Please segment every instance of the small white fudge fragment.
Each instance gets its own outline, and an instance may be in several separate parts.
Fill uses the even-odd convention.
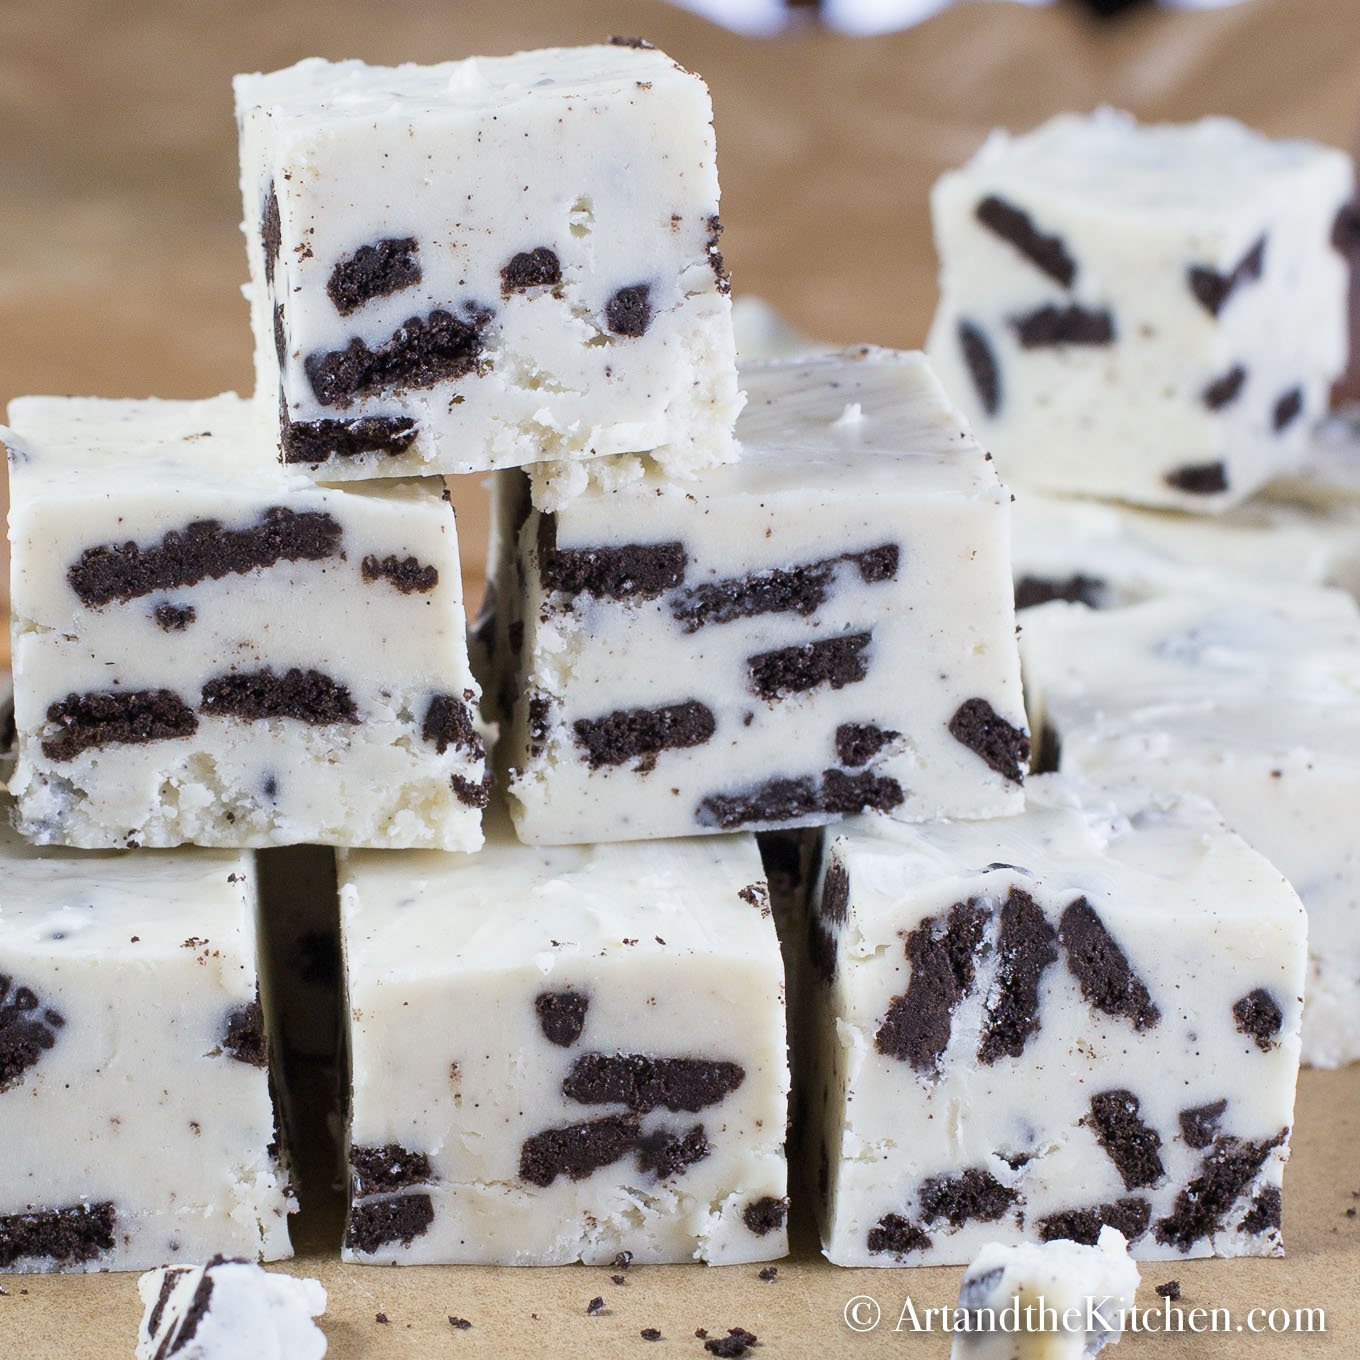
[[[1262,497],[1213,517],[1193,516],[1056,496],[1025,489],[1017,492],[1012,514],[1012,556],[1018,612],[1057,598],[1099,608],[1115,607],[1164,593],[1205,588],[1222,590],[1293,583],[1300,585],[1336,585],[1360,594],[1360,507],[1338,500],[1330,506],[1277,496]]]
[[[966,1324],[955,1333],[950,1360],[1090,1360],[1107,1345],[1120,1341],[1125,1313],[1134,1305],[1140,1272],[1128,1255],[1126,1240],[1117,1229],[1102,1227],[1094,1246],[1063,1240],[1006,1246],[991,1242],[976,1255],[961,1281],[957,1312]]]
[[[939,179],[931,197],[942,297],[928,346],[945,385],[967,411],[1008,479],[1042,488],[1193,510],[1215,510],[1240,501],[1302,454],[1309,424],[1326,411],[1330,387],[1347,361],[1347,261],[1342,252],[1343,209],[1354,193],[1352,163],[1343,152],[1302,141],[1272,141],[1228,119],[1214,118],[1183,126],[1139,126],[1126,114],[1103,108],[1090,115],[1062,114],[1021,138],[996,131],[969,163]]]
[[[255,1264],[218,1255],[202,1266],[167,1266],[144,1274],[137,1283],[145,1310],[139,1331],[135,1360],[243,1360],[321,1360],[327,1352],[327,1339],[312,1319],[324,1312],[328,1296],[318,1280],[271,1273]]]
[[[701,1259],[716,1264],[771,1259],[787,1252],[785,1140],[788,1084],[782,966],[759,857],[752,836],[549,850],[521,846],[498,817],[479,855],[342,853],[340,873],[352,1074],[349,1144],[351,1199],[343,1257],[368,1263],[604,1264],[623,1251],[648,1263]]]
[[[496,592],[505,699],[514,705],[503,744],[517,832],[528,843],[581,843],[818,824],[870,807],[906,819],[997,815],[1019,808],[1030,746],[1021,701],[1009,560],[1009,497],[920,354],[865,348],[803,360],[754,365],[742,372],[751,399],[740,424],[743,460],[682,485],[649,475],[581,495],[555,515],[533,509],[519,472],[498,478],[502,541],[512,535],[516,552],[501,551]]]
[[[10,458],[14,681],[19,763],[13,781],[21,832],[37,843],[87,847],[331,843],[472,850],[480,844],[486,755],[473,718],[478,691],[469,667],[454,516],[436,478],[327,489],[276,463],[254,406],[230,394],[198,403],[25,397],[10,405],[10,430],[0,430]]]
[[[279,413],[281,457],[329,480],[435,471],[458,472],[617,453],[652,452],[673,476],[735,457],[733,426],[739,407],[728,284],[719,247],[718,188],[710,96],[701,79],[637,40],[422,66],[379,67],[311,59],[273,73],[235,79],[259,398]]]
[[[1280,1254],[1280,1187],[1292,1119],[1305,959],[1305,916],[1297,897],[1278,871],[1229,831],[1203,800],[1149,804],[1131,818],[1082,808],[1049,779],[1035,779],[1025,813],[1009,818],[908,827],[874,815],[848,821],[828,837],[822,881],[806,942],[820,986],[810,988],[818,1046],[809,1079],[812,1183],[819,1185],[824,1251],[836,1265],[961,1264],[989,1241],[1095,1241],[1102,1225],[1120,1229],[1138,1258]]]
[[[1353,600],[1337,590],[1236,590],[1162,596],[1119,610],[1094,612],[1077,605],[1053,604],[1025,612],[1022,644],[1032,719],[1043,738],[1045,763],[1120,794],[1148,789],[1187,790],[1211,800],[1234,829],[1289,877],[1308,910],[1310,958],[1303,1037],[1303,1061],[1328,1068],[1360,1058],[1360,859],[1353,830],[1337,811],[1360,800],[1360,615]]]
[[[267,1069],[273,1040],[266,1032],[258,985],[255,875],[249,853],[218,851],[76,853],[27,847],[5,826],[0,844],[0,1269],[30,1272],[147,1269],[170,1260],[204,1260],[219,1252],[274,1260],[291,1255],[286,1216],[296,1208],[280,1158]]]

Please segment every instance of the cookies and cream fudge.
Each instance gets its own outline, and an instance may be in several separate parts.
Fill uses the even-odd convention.
[[[167,1262],[204,1260],[219,1252],[273,1260],[291,1255],[286,1216],[296,1208],[279,1153],[268,1066],[271,1050],[257,968],[256,886],[252,858],[247,852],[196,850],[89,853],[36,849],[21,842],[6,825],[0,831],[0,1174],[0,1271],[144,1270]]]
[[[787,1068],[782,966],[759,856],[752,836],[556,849],[525,847],[500,815],[489,819],[487,846],[478,854],[342,852],[340,874],[352,1094],[348,1135],[350,1206],[342,1254],[349,1261],[376,1263],[606,1264],[622,1251],[638,1262],[763,1260],[785,1255]]]
[[[472,850],[480,844],[486,758],[474,715],[479,692],[468,665],[455,522],[437,479],[380,482],[349,489],[318,487],[297,471],[278,467],[253,404],[231,395],[193,402],[26,398],[11,403],[4,439],[10,460],[14,683],[19,762],[12,782],[21,832],[37,843],[87,847],[328,843]]]
[[[242,1360],[322,1360],[327,1350],[327,1339],[312,1319],[324,1312],[328,1296],[319,1281],[265,1271],[255,1263],[218,1256],[201,1266],[167,1266],[144,1274],[137,1283],[144,1308],[136,1349],[136,1360]]]
[[[931,195],[942,292],[928,347],[942,380],[1014,484],[1204,512],[1239,502],[1301,455],[1310,424],[1326,411],[1331,384],[1345,366],[1347,261],[1341,240],[1354,189],[1352,164],[1344,152],[1301,141],[1272,141],[1228,119],[1212,118],[1186,125],[1140,126],[1124,113],[1102,108],[1091,114],[1061,114],[1023,137],[996,131],[966,165],[941,177]]]
[[[807,1081],[812,1126],[810,1183],[819,1186],[824,1251],[835,1264],[884,1266],[967,1262],[988,1241],[1096,1241],[1102,1225],[1120,1229],[1137,1258],[1279,1254],[1280,1187],[1292,1119],[1305,962],[1305,912],[1281,873],[1232,833],[1203,800],[1151,800],[1129,816],[1080,802],[1052,778],[1036,778],[1024,812],[1013,817],[907,826],[876,815],[853,819],[830,831],[807,940],[818,1047]]]
[[[727,275],[722,260],[711,102],[703,81],[642,41],[390,68],[308,58],[289,69],[235,78],[259,399],[279,415],[280,457],[326,480],[431,472],[466,472],[552,460],[649,451],[674,476],[735,457],[732,427],[739,409]]]
[[[907,819],[1001,814],[1019,807],[1029,748],[1020,695],[1009,561],[1008,494],[920,354],[863,348],[801,360],[750,365],[741,371],[750,399],[739,425],[743,461],[680,484],[611,462],[615,485],[593,487],[556,514],[535,510],[522,473],[499,474],[499,519],[517,549],[503,555],[495,592],[513,712],[503,738],[516,830],[529,843],[580,843],[817,824],[870,807]]]
[[[1309,911],[1309,964],[1303,1037],[1304,1061],[1328,1068],[1360,1058],[1360,850],[1343,810],[1360,799],[1360,615],[1352,598],[1337,590],[1222,590],[1163,596],[1117,610],[1097,612],[1056,602],[1025,613],[1021,640],[1034,729],[1045,733],[1046,763],[1124,794],[1150,788],[1190,791],[1212,800],[1232,827],[1288,877]]]
[[[1128,1255],[1126,1240],[1116,1228],[1102,1227],[1092,1246],[1063,1239],[1007,1245],[989,1243],[976,1254],[960,1283],[957,1310],[951,1360],[1090,1360],[1107,1345],[1120,1342],[1125,1313],[1134,1305],[1140,1272]]]

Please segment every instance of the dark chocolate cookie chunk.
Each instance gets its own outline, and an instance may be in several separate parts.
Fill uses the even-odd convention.
[[[720,294],[729,294],[731,290],[730,272],[726,268],[724,258],[719,246],[720,237],[725,228],[716,214],[706,218],[706,225],[708,234],[705,242],[705,253],[714,276],[717,289]]]
[[[818,777],[775,778],[750,790],[732,794],[716,794],[705,797],[696,810],[696,822],[702,826],[715,826],[729,831],[748,824],[794,823],[820,813],[849,815],[866,810],[889,811],[904,802],[905,793],[896,779],[867,772],[851,773],[829,768]]]
[[[356,1203],[351,1206],[345,1231],[345,1247],[361,1253],[371,1253],[392,1242],[400,1242],[407,1245],[427,1231],[435,1217],[433,1201],[429,1193],[417,1192],[384,1197]]]
[[[1092,608],[1103,608],[1107,597],[1108,583],[1102,578],[1075,573],[1067,577],[1044,577],[1028,574],[1015,579],[1015,608],[1017,612],[1054,600],[1085,604]]]
[[[1257,988],[1233,1003],[1232,1014],[1238,1031],[1251,1037],[1260,1050],[1269,1051],[1278,1045],[1279,1035],[1283,1025],[1283,1013],[1277,1001],[1269,991],[1263,988]]]
[[[1354,261],[1360,256],[1360,198],[1356,198],[1342,205],[1334,219],[1330,239],[1331,246],[1346,259]]]
[[[651,769],[659,752],[671,749],[689,748],[709,742],[716,730],[716,718],[707,706],[695,700],[650,709],[620,710],[596,719],[578,719],[572,724],[576,742],[592,769],[623,764],[635,757],[642,757],[644,769]]]
[[[1038,1224],[1039,1235],[1042,1241],[1069,1240],[1088,1246],[1096,1245],[1101,1227],[1110,1226],[1122,1233],[1131,1245],[1148,1230],[1151,1219],[1151,1204],[1141,1197],[1127,1197],[1111,1203],[1090,1207],[1065,1210],[1041,1219]]]
[[[744,1207],[742,1216],[745,1226],[756,1236],[764,1236],[783,1227],[787,1218],[789,1203],[787,1198],[776,1198],[767,1196],[749,1203]]]
[[[424,1153],[407,1149],[395,1143],[379,1146],[353,1146],[349,1155],[352,1193],[358,1198],[430,1183],[434,1179],[429,1157]]]
[[[272,287],[282,238],[281,217],[275,183],[271,180],[266,193],[261,214],[261,236],[266,284]]]
[[[63,700],[52,704],[47,711],[47,723],[57,725],[57,734],[43,738],[41,748],[45,756],[55,762],[70,761],[89,749],[115,745],[140,744],[189,736],[197,731],[198,721],[192,710],[170,690],[141,690],[137,691],[108,691],[69,695]]]
[[[1293,424],[1303,411],[1303,392],[1301,387],[1294,387],[1285,392],[1275,403],[1272,413],[1272,426],[1275,432],[1280,433]]]
[[[550,722],[552,707],[552,700],[548,695],[535,690],[527,697],[527,730],[529,741],[529,756],[536,759],[544,751],[550,732]]]
[[[694,1058],[660,1058],[638,1054],[608,1054],[592,1053],[576,1058],[561,1087],[566,1098],[584,1104],[621,1104],[638,1115],[660,1108],[675,1112],[694,1113],[719,1103],[745,1081],[745,1070],[735,1062]]]
[[[900,1257],[928,1249],[931,1245],[931,1238],[922,1228],[898,1214],[887,1214],[867,1233],[867,1249],[874,1254],[890,1253]]]
[[[905,953],[912,970],[906,993],[892,999],[874,1038],[877,1052],[908,1063],[917,1073],[934,1074],[950,1041],[955,1010],[973,988],[977,958],[985,946],[985,931],[991,913],[975,900],[953,904],[947,915],[927,918],[906,936]]]
[[[0,1094],[16,1086],[24,1071],[38,1063],[44,1053],[55,1047],[58,1033],[65,1025],[64,1017],[54,1009],[44,1006],[35,992],[27,986],[14,986],[11,977],[0,974]]]
[[[589,1005],[589,998],[570,989],[556,992],[543,992],[536,997],[534,1004],[541,1032],[550,1043],[560,1047],[568,1047],[576,1043],[584,1029]]]
[[[1245,367],[1237,363],[1229,371],[1206,386],[1201,394],[1202,401],[1209,410],[1218,411],[1229,405],[1239,397],[1246,381],[1247,375]]]
[[[1282,1191],[1276,1186],[1266,1186],[1253,1201],[1251,1207],[1239,1225],[1239,1231],[1254,1234],[1259,1234],[1280,1229],[1282,1213]]]
[[[836,975],[836,937],[817,919],[809,919],[806,939],[806,955],[814,976],[826,986],[830,986]]]
[[[663,1180],[681,1175],[691,1166],[707,1158],[712,1153],[712,1146],[707,1139],[702,1125],[696,1125],[682,1135],[662,1129],[642,1136],[638,1146],[637,1159],[639,1170]]]
[[[640,1125],[636,1115],[611,1115],[597,1120],[552,1128],[531,1136],[522,1145],[519,1163],[519,1174],[522,1179],[540,1187],[550,1186],[560,1174],[575,1180],[584,1179],[602,1167],[615,1163],[636,1149],[640,1139]]]
[[[901,550],[898,544],[888,543],[861,552],[845,554],[842,559],[854,564],[863,582],[869,584],[896,579],[900,567]]]
[[[154,606],[153,615],[156,623],[163,631],[170,632],[185,631],[197,618],[196,609],[190,605],[181,605],[164,602]]]
[[[1230,488],[1226,463],[1220,460],[1207,463],[1185,465],[1169,471],[1164,477],[1166,484],[1178,490],[1194,495],[1211,495],[1226,492]]]
[[[221,1046],[224,1054],[233,1059],[253,1066],[264,1068],[268,1066],[267,1044],[262,1007],[257,994],[255,1001],[231,1010],[228,1014]]]
[[[281,461],[287,464],[319,464],[333,457],[354,458],[374,453],[389,456],[396,456],[407,451],[416,439],[420,427],[414,419],[402,416],[374,416],[345,420],[325,419],[309,421],[291,421],[285,410],[281,424]]]
[[[539,521],[537,539],[538,566],[543,588],[548,591],[560,591],[570,595],[585,594],[613,600],[653,598],[682,584],[688,559],[683,543],[676,541],[654,544],[562,550],[557,547],[555,515],[542,514]]]
[[[1113,318],[1109,311],[1088,309],[1076,304],[1063,306],[1050,305],[1010,319],[1022,346],[1027,349],[1054,347],[1068,345],[1101,346],[1113,343],[1116,333]]]
[[[25,1213],[0,1216],[0,1269],[8,1269],[17,1262],[30,1258],[47,1262],[57,1267],[74,1265],[94,1260],[102,1253],[115,1247],[116,1214],[112,1202],[83,1203],[51,1209],[40,1209]]]
[[[959,320],[957,331],[961,351],[982,408],[988,416],[995,416],[1000,407],[1002,390],[999,366],[990,343],[980,327],[968,320]]]
[[[993,194],[983,199],[974,211],[977,220],[1012,246],[1039,269],[1064,287],[1070,287],[1075,278],[1077,265],[1060,236],[1041,233],[1027,213]]]
[[[450,779],[450,785],[460,803],[469,808],[484,809],[488,806],[493,782],[492,772],[488,769],[480,781],[475,782],[455,773]]]
[[[772,613],[794,613],[806,617],[816,612],[825,601],[835,577],[835,559],[782,569],[771,569],[742,577],[701,584],[678,595],[668,602],[673,616],[688,634],[704,627]]]
[[[413,237],[383,239],[360,247],[352,254],[337,261],[327,282],[326,291],[337,311],[343,316],[347,316],[375,298],[386,296],[418,283],[423,275],[418,257],[419,245]]]
[[[1090,1118],[1098,1141],[1119,1172],[1128,1191],[1154,1185],[1166,1174],[1160,1155],[1161,1136],[1140,1118],[1140,1100],[1130,1091],[1122,1088],[1099,1093],[1092,1097]]]
[[[1059,935],[1069,969],[1079,984],[1084,1000],[1106,1014],[1127,1018],[1139,1032],[1155,1026],[1160,1020],[1160,1010],[1152,1001],[1147,987],[1134,971],[1123,951],[1085,897],[1079,897],[1066,908],[1060,920]]]
[[[1193,295],[1211,316],[1217,317],[1234,292],[1244,285],[1260,278],[1263,272],[1266,238],[1261,236],[1237,265],[1226,274],[1221,274],[1210,268],[1202,266],[1191,266],[1187,272],[1187,281]]]
[[[838,760],[843,767],[854,768],[869,764],[881,751],[884,747],[901,736],[899,732],[884,729],[872,724],[845,723],[838,726],[835,736],[835,747]]]
[[[954,1229],[972,1221],[993,1222],[999,1219],[1017,1202],[1017,1191],[1004,1185],[983,1168],[967,1168],[956,1175],[932,1177],[925,1180],[919,1189],[919,1202],[924,1222],[931,1223],[943,1219]]]
[[[1227,1099],[1220,1100],[1182,1110],[1177,1117],[1183,1141],[1190,1147],[1198,1150],[1209,1146],[1218,1135],[1220,1121],[1227,1108]]]
[[[823,918],[837,924],[841,924],[847,919],[850,885],[848,872],[841,860],[833,860],[828,866],[823,880],[821,896],[818,911]]]
[[[513,293],[526,291],[532,288],[559,285],[562,279],[560,260],[556,253],[546,246],[540,246],[514,255],[500,272],[502,297],[508,297]]]
[[[448,694],[438,694],[431,697],[422,722],[421,734],[424,741],[435,746],[437,755],[443,755],[450,746],[467,752],[480,759],[485,753],[483,742],[475,727],[470,706],[466,701]]]
[[[338,723],[349,724],[360,722],[358,711],[348,688],[320,671],[292,668],[281,674],[265,667],[258,671],[235,673],[212,678],[205,683],[201,691],[200,710],[203,714],[253,721],[281,718],[295,720],[314,726]]]
[[[610,35],[608,41],[610,45],[641,50],[655,50],[654,44],[644,38],[635,36]]]
[[[1044,971],[1058,959],[1058,934],[1032,896],[1018,888],[1012,888],[1001,908],[997,949],[998,963],[979,1042],[978,1061],[990,1066],[1003,1057],[1020,1057],[1030,1037],[1039,1031],[1040,986]]]
[[[605,319],[608,329],[616,335],[631,338],[641,337],[649,329],[653,314],[650,300],[651,284],[641,283],[620,288],[609,299],[605,308]]]
[[[746,1355],[749,1349],[758,1343],[758,1337],[744,1328],[738,1327],[729,1329],[727,1335],[721,1338],[707,1338],[704,1342],[705,1351],[721,1360],[737,1360]]]
[[[1272,1139],[1255,1142],[1230,1136],[1218,1137],[1202,1161],[1198,1173],[1178,1194],[1171,1214],[1158,1221],[1156,1228],[1157,1242],[1187,1252],[1202,1240],[1221,1230],[1240,1197],[1247,1192],[1272,1151],[1286,1141],[1288,1130],[1282,1130]]]
[[[358,398],[383,393],[397,393],[412,389],[422,389],[479,372],[493,314],[483,309],[473,309],[462,319],[445,310],[434,310],[426,317],[411,317],[375,350],[355,336],[343,350],[314,352],[305,358],[303,367],[315,398],[321,406],[347,407]]]
[[[1029,733],[1002,718],[987,700],[975,697],[964,701],[950,719],[948,730],[955,739],[979,756],[991,768],[1011,782],[1023,783],[1031,751]]]
[[[384,579],[394,586],[401,594],[427,593],[437,587],[439,579],[438,569],[432,565],[422,563],[412,555],[399,559],[394,553],[380,559],[375,554],[368,554],[361,560],[361,578],[370,583]]]
[[[752,692],[768,702],[826,685],[835,690],[863,681],[868,673],[868,657],[864,654],[872,639],[872,632],[867,631],[758,654],[747,659],[748,682]]]
[[[298,512],[281,505],[267,508],[255,523],[242,529],[227,529],[217,520],[195,521],[165,534],[159,542],[144,549],[134,542],[102,545],[86,549],[67,572],[68,583],[84,605],[95,607],[189,586],[264,569],[285,561],[324,560],[341,553],[343,535],[339,522],[323,512]]]

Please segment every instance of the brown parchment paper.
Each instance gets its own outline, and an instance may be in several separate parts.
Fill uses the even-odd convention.
[[[1202,14],[1143,12],[1116,26],[1098,26],[1071,6],[966,5],[905,33],[861,41],[800,29],[776,40],[743,40],[654,0],[299,0],[14,0],[0,8],[0,398],[31,392],[192,397],[249,386],[250,360],[229,77],[238,70],[271,69],[311,54],[393,63],[595,40],[609,33],[644,34],[708,79],[715,99],[727,258],[738,290],[763,295],[803,331],[838,342],[921,343],[936,296],[925,192],[939,171],[968,155],[994,123],[1024,128],[1059,110],[1114,102],[1148,118],[1231,113],[1277,135],[1303,135],[1351,147],[1360,121],[1360,4],[1355,0],[1265,0]],[[919,1310],[953,1301],[958,1270],[839,1271],[818,1259],[806,1219],[795,1212],[796,1251],[768,1284],[752,1268],[634,1268],[617,1287],[606,1270],[378,1269],[338,1265],[338,1217],[318,1143],[304,1149],[306,1209],[291,1270],[320,1276],[332,1296],[324,1324],[334,1357],[705,1355],[694,1331],[742,1326],[762,1337],[756,1356],[948,1355],[948,1337],[893,1330],[908,1295]],[[1360,1357],[1359,1070],[1304,1074],[1285,1202],[1286,1259],[1146,1266],[1140,1303],[1157,1303],[1151,1285],[1179,1277],[1186,1307],[1227,1307],[1245,1328],[1250,1308],[1325,1308],[1325,1335],[1287,1336],[1241,1332],[1126,1337],[1120,1357]],[[0,1360],[130,1356],[139,1310],[133,1275],[0,1278]],[[487,514],[476,477],[455,481],[470,604],[477,601]],[[842,1311],[854,1295],[873,1296],[885,1320],[872,1333],[852,1333]],[[466,1332],[449,1327],[449,1313],[474,1322]],[[638,1332],[654,1325],[665,1339],[648,1344]],[[606,1310],[586,1316],[597,1294]]]

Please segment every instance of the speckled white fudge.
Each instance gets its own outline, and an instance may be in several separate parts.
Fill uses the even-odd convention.
[[[437,478],[328,489],[275,462],[252,404],[230,395],[196,403],[24,397],[10,405],[10,430],[0,430],[10,457],[13,658],[19,766],[13,780],[21,831],[36,842],[86,847],[327,843],[472,850],[479,846],[486,757],[473,717],[479,692],[468,665],[455,522]]]
[[[497,609],[503,611],[504,692],[515,704],[503,741],[516,829],[527,843],[579,843],[816,824],[871,806],[906,819],[1001,814],[1018,808],[1030,746],[1021,704],[1009,561],[1009,496],[920,354],[866,348],[742,369],[750,400],[739,426],[743,461],[680,484],[611,462],[617,484],[581,495],[556,515],[534,511],[517,472],[499,478],[501,541],[512,534],[517,551],[498,553]]]
[[[273,73],[235,79],[259,399],[280,413],[281,457],[329,480],[435,471],[458,472],[627,452],[651,452],[676,476],[735,457],[732,432],[739,405],[727,280],[719,247],[718,190],[710,97],[703,81],[645,43],[625,42],[392,69],[311,59]]]
[[[987,1242],[1064,1239],[1093,1243],[1102,1224],[1120,1229],[1138,1258],[1279,1253],[1280,1184],[1292,1120],[1305,963],[1305,916],[1297,897],[1277,870],[1230,832],[1202,800],[1150,805],[1132,817],[1083,809],[1049,779],[1035,779],[1025,813],[1011,818],[910,827],[871,815],[829,833],[820,892],[809,927],[809,953],[822,984],[813,995],[819,1046],[810,1076],[812,1177],[820,1187],[824,1250],[836,1265],[965,1263]]]
[[[1022,643],[1033,720],[1061,769],[1120,792],[1152,788],[1192,791],[1213,801],[1231,826],[1289,877],[1309,911],[1309,960],[1303,1060],[1327,1068],[1360,1058],[1360,849],[1343,810],[1360,800],[1360,618],[1353,600],[1338,591],[1232,591],[1160,597],[1122,610],[1097,612],[1057,603],[1026,611]]]
[[[265,1271],[254,1263],[218,1257],[201,1266],[170,1266],[149,1272],[140,1278],[137,1286],[145,1308],[138,1338],[135,1360],[243,1360],[320,1360],[327,1352],[327,1340],[312,1319],[325,1311],[327,1293],[316,1279],[290,1277]]]
[[[1230,120],[1214,118],[1183,126],[1139,126],[1126,115],[1105,108],[1089,115],[1062,114],[1021,138],[996,131],[968,164],[943,176],[931,194],[935,236],[941,260],[941,299],[928,346],[947,388],[965,408],[1009,480],[1052,490],[1203,511],[1239,502],[1302,454],[1309,424],[1322,414],[1347,357],[1347,261],[1340,247],[1342,209],[1354,193],[1352,163],[1343,152],[1302,141],[1272,141]]]
[[[967,1325],[955,1333],[950,1360],[1090,1360],[1108,1344],[1119,1343],[1124,1317],[1135,1301],[1140,1272],[1128,1255],[1126,1239],[1115,1228],[1103,1227],[1094,1246],[1063,1240],[1006,1246],[991,1242],[977,1253],[960,1284],[957,1315],[967,1319]]]
[[[344,852],[340,872],[352,1077],[349,1152],[352,1194],[343,1257],[369,1263],[605,1264],[624,1251],[640,1262],[701,1260],[726,1264],[779,1257],[787,1251],[785,1137],[788,1088],[782,966],[755,839],[744,837],[545,850],[522,846],[497,818],[478,856]]]
[[[144,1270],[169,1261],[202,1261],[218,1252],[273,1260],[291,1255],[286,1219],[295,1206],[279,1158],[267,1067],[269,1049],[257,981],[256,898],[252,856],[241,852],[191,850],[94,854],[29,848],[6,827],[0,833],[0,1119],[5,1153],[0,1161],[0,1270]]]

